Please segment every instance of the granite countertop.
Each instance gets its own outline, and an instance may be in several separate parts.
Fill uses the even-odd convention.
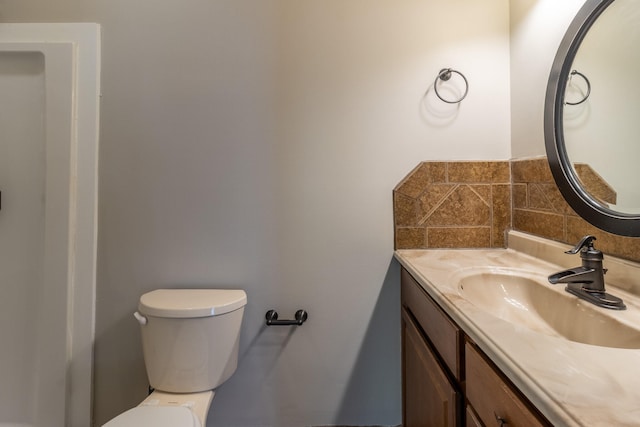
[[[538,274],[542,277],[579,264],[581,259],[566,256],[562,253],[568,246],[520,233],[509,233],[509,249],[449,249],[397,250],[395,256],[429,294],[555,426],[640,426],[640,349],[609,348],[571,341],[563,337],[533,331],[523,322],[506,321],[476,306],[461,296],[457,279],[463,271],[474,268],[491,269],[516,269]],[[593,306],[604,314],[640,330],[640,297],[636,292],[636,284],[632,283],[635,276],[640,283],[640,264],[606,258],[605,254],[605,266],[610,270],[605,277],[615,281],[615,285],[607,280],[607,291],[622,298],[627,306],[625,311],[609,310]],[[564,293],[564,285],[552,286],[541,281],[541,286],[548,286],[556,292]],[[589,304],[576,298],[576,305]],[[574,327],[581,328],[577,320]]]

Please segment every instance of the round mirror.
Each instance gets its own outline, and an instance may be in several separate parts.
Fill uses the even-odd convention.
[[[553,64],[547,89],[545,109],[545,144],[550,167],[559,189],[571,207],[581,216],[596,227],[612,233],[629,236],[640,236],[640,190],[634,177],[640,168],[640,143],[636,141],[640,136],[640,50],[636,47],[640,37],[640,3],[636,0],[587,0],[573,21],[563,39]]]

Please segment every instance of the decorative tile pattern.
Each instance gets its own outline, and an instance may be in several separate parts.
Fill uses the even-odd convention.
[[[514,199],[513,210],[513,229],[526,232],[559,241],[566,241],[566,215],[576,215],[563,198],[554,182],[546,157],[541,157],[532,159],[511,160],[512,184],[517,195]]]
[[[477,161],[421,162],[394,190],[393,197],[394,207],[395,249],[505,247],[505,231],[511,228],[569,244],[574,244],[587,234],[596,235],[599,248],[605,253],[640,262],[640,238],[621,237],[607,233],[592,226],[577,215],[564,200],[553,179],[546,157],[508,161]],[[606,202],[615,203],[616,193],[588,165],[577,165],[576,170],[581,180],[590,192]]]
[[[395,228],[395,249],[460,248],[505,247],[505,231],[511,228],[573,245],[585,234],[594,234],[598,240],[598,247],[605,253],[640,262],[640,238],[618,236],[599,230],[579,217],[565,201],[556,185],[545,157],[506,161],[422,162],[393,190],[393,205]],[[576,169],[581,180],[594,195],[609,203],[615,203],[616,193],[595,173],[586,165],[577,165]]]
[[[506,246],[505,237],[505,231],[510,228],[512,220],[512,186],[508,184],[491,184],[493,208],[492,211],[492,240],[494,247],[502,247]]]
[[[640,262],[640,239],[614,235],[601,230],[586,222],[571,209],[560,193],[551,174],[546,157],[539,158],[514,160],[511,162],[514,191],[513,229],[526,232],[570,244],[576,244],[584,235],[591,234],[597,236],[597,247],[607,254]],[[616,193],[604,180],[587,165],[575,165],[578,176],[590,193],[609,203],[615,203]]]
[[[399,249],[408,248],[457,248],[500,247],[504,246],[504,232],[511,223],[511,201],[510,168],[508,161],[458,161],[454,162],[422,162],[394,189],[395,247]]]

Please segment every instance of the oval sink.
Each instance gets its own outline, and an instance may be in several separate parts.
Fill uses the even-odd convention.
[[[518,324],[540,333],[563,337],[574,342],[607,347],[633,349],[640,349],[640,331],[618,320],[614,316],[621,316],[620,312],[606,311],[565,292],[564,287],[554,288],[547,282],[546,277],[516,270],[502,269],[491,269],[464,273],[458,277],[458,293],[465,299],[477,307],[492,315],[514,324]]]

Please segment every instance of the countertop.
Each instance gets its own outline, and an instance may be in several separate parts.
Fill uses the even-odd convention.
[[[488,268],[513,268],[540,273],[545,276],[580,263],[580,259],[562,254],[569,246],[521,233],[510,232],[508,249],[449,249],[397,250],[395,256],[429,294],[541,412],[556,426],[640,426],[640,349],[625,349],[604,347],[574,342],[562,337],[534,332],[521,323],[503,320],[477,307],[461,296],[455,277],[463,270],[477,267]],[[640,296],[636,294],[637,286],[634,279],[640,282],[640,265],[622,260],[607,259],[605,253],[605,264],[610,270],[605,277],[608,292],[623,298],[628,310],[621,311],[596,308],[624,323],[640,328]],[[564,293],[564,285],[549,286],[557,292]],[[576,298],[576,305],[589,304]],[[606,277],[611,277],[615,284],[608,282]]]

